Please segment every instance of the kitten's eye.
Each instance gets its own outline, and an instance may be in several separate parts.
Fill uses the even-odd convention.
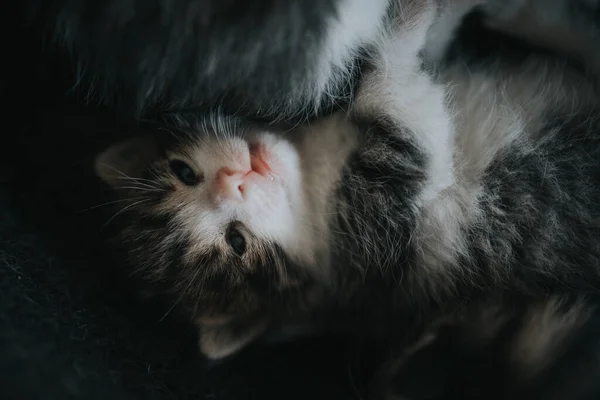
[[[193,186],[199,183],[200,179],[194,172],[185,162],[178,160],[174,160],[169,163],[171,169],[173,172],[181,182],[188,186]]]
[[[244,252],[246,247],[246,243],[244,238],[238,230],[234,229],[229,229],[227,233],[227,237],[226,238],[228,243],[235,253],[240,257]]]

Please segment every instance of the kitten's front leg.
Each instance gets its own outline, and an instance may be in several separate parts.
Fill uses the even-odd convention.
[[[396,18],[390,30],[384,35],[372,60],[372,69],[364,76],[358,91],[352,112],[357,119],[374,121],[385,120],[388,126],[400,136],[409,135],[409,140],[422,151],[426,159],[425,169],[427,182],[419,197],[423,203],[430,201],[454,182],[453,164],[453,127],[446,105],[446,93],[444,87],[435,83],[423,66],[422,53],[425,45],[428,32],[436,17],[437,9],[433,1],[407,1],[398,3]]]
[[[439,268],[434,268],[444,275],[442,280],[430,279],[421,267],[424,262],[430,263],[429,255],[421,260],[406,260],[415,255],[415,248],[421,256],[424,249],[430,250],[432,246],[422,246],[421,236],[430,240],[431,232],[422,222],[430,213],[437,217],[431,225],[446,224],[446,207],[438,207],[444,195],[455,183],[454,153],[454,126],[446,104],[446,87],[436,83],[428,71],[423,68],[421,54],[430,28],[437,14],[437,8],[429,1],[406,2],[398,13],[395,27],[387,32],[374,56],[371,68],[364,76],[351,112],[354,120],[360,128],[361,144],[350,161],[340,191],[340,198],[337,207],[340,217],[339,230],[349,233],[339,240],[343,243],[339,253],[353,255],[347,262],[363,269],[374,265],[388,283],[401,278],[410,291],[429,290],[440,283],[446,285],[448,276]],[[453,233],[458,224],[454,223],[442,233]],[[413,262],[413,268],[403,268],[404,264]],[[444,249],[444,260],[452,253]],[[433,263],[440,264],[437,252]]]

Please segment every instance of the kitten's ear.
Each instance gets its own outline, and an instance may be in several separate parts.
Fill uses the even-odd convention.
[[[268,327],[267,319],[259,318],[250,318],[248,319],[233,319],[222,322],[212,323],[198,323],[199,341],[199,346],[201,353],[212,360],[216,360],[224,358],[238,352],[251,343],[265,332]]]
[[[94,167],[96,174],[106,183],[111,186],[122,186],[124,177],[140,178],[145,167],[150,162],[159,156],[159,149],[155,139],[149,136],[147,137],[135,137],[122,142],[117,143],[111,146],[98,155],[95,160]]]

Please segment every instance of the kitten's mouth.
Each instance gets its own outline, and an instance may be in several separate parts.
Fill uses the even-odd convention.
[[[265,152],[264,146],[258,145],[250,145],[250,162],[251,170],[261,175],[266,178],[273,179],[273,173],[268,163],[264,160],[263,156]]]

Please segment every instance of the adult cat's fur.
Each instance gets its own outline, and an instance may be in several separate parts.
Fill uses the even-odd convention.
[[[375,41],[387,12],[388,0],[196,0],[79,0],[28,0],[10,2],[26,9],[28,19],[43,26],[49,51],[56,45],[68,50],[78,72],[73,84],[78,84],[95,99],[118,106],[123,110],[143,111],[154,106],[170,109],[192,108],[195,112],[199,107],[221,103],[229,111],[272,119],[299,118],[337,107],[337,103],[347,103],[351,95],[358,68],[358,56],[362,48]]]
[[[145,205],[132,202],[124,214],[130,217],[120,237],[141,277],[173,294],[200,326],[202,350],[213,357],[223,357],[244,347],[276,319],[306,311],[324,312],[326,325],[347,317],[361,321],[361,329],[393,338],[435,314],[448,312],[493,289],[534,297],[551,292],[597,290],[600,286],[600,228],[594,222],[600,213],[600,145],[596,133],[600,125],[594,69],[590,76],[564,58],[548,54],[484,28],[482,12],[457,8],[441,9],[461,15],[438,15],[429,1],[400,2],[396,18],[371,56],[373,61],[362,80],[349,116],[338,115],[278,137],[277,141],[289,141],[297,154],[299,183],[292,179],[286,183],[299,196],[275,201],[274,213],[296,223],[286,224],[243,202],[225,212],[204,198],[217,167],[228,166],[234,152],[247,154],[243,144],[253,135],[268,135],[259,127],[248,126],[222,117],[184,130],[187,134],[157,151],[150,140],[134,141],[114,146],[98,158],[98,174],[113,187],[121,186],[113,167],[142,183],[126,196],[141,193],[149,200]],[[173,157],[184,158],[209,186],[183,187],[168,166]],[[227,233],[231,222],[242,228],[251,243],[248,251],[236,259],[219,237]],[[135,162],[122,155],[132,149],[141,157]],[[250,218],[255,211],[265,216],[259,220]],[[211,240],[220,248],[215,254]]]

